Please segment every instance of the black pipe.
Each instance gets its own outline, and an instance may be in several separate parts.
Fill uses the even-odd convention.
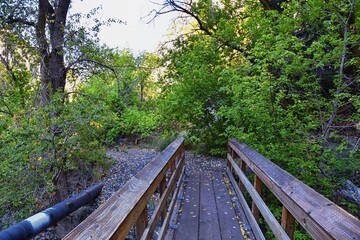
[[[25,240],[31,238],[35,236],[49,227],[53,225],[68,215],[82,206],[85,205],[95,198],[98,194],[99,195],[103,186],[103,183],[99,183],[77,194],[72,197],[65,200],[49,208],[26,219],[0,232],[0,240]]]

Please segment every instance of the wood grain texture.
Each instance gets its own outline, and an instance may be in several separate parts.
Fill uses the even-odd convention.
[[[186,179],[184,185],[185,191],[184,202],[181,213],[180,218],[179,226],[175,234],[174,239],[179,240],[198,239],[199,219],[199,211],[200,185],[199,181],[200,175],[199,173],[192,174],[186,175]]]
[[[164,194],[166,194],[165,198],[166,197],[169,195],[165,193],[167,192],[166,191],[167,188],[166,183],[167,185],[166,180],[166,175],[161,182],[160,185],[159,190],[160,188],[160,194],[162,197],[163,198]],[[165,218],[166,214],[165,208],[164,206],[161,212],[161,219],[163,220]],[[171,183],[170,184],[171,186]]]
[[[284,230],[281,226],[280,224],[271,212],[256,190],[246,176],[236,164],[232,158],[229,153],[228,156],[228,161],[232,164],[235,171],[237,175],[241,180],[252,199],[261,213],[265,220],[277,239],[281,239],[288,240],[289,238]]]
[[[159,240],[165,239],[170,221],[173,214],[172,214],[174,210],[178,194],[180,189],[182,185],[182,181],[184,174],[185,170],[184,166],[182,166],[178,169],[182,169],[177,185],[173,194],[172,199],[169,205],[169,207],[161,228],[159,232]],[[184,165],[184,161],[180,164]]]
[[[248,231],[246,231],[247,236],[254,236],[252,229],[248,229],[248,221],[239,202],[233,206],[232,197],[236,196],[234,193],[230,194],[224,179],[224,173],[213,171],[200,171],[196,172],[187,173],[186,177],[187,179],[184,185],[185,198],[182,202],[181,213],[178,217],[177,223],[179,227],[174,232],[173,239],[180,240],[215,239],[213,240],[224,239],[244,239],[243,232],[245,232],[242,226],[247,226]],[[241,218],[239,221],[237,214],[239,211]],[[238,211],[237,206],[240,206]],[[241,227],[240,222],[243,222]]]
[[[167,169],[170,165],[168,162],[175,161],[176,155],[181,153],[183,151],[181,147],[184,141],[184,138],[178,138],[163,151],[161,153],[158,158],[152,161],[148,164],[135,176],[119,190],[107,201],[96,210],[87,218],[68,234],[64,239],[72,240],[75,239],[124,239],[143,211],[151,197],[159,186],[166,173]]]
[[[242,160],[241,160],[240,164],[240,168],[243,173],[245,173],[246,169],[246,162]],[[245,189],[244,185],[243,184],[239,178],[239,187],[242,193],[244,193]],[[228,161],[230,165],[232,164]]]
[[[238,143],[235,139],[230,139],[228,143],[229,147],[235,152],[262,181],[279,200],[314,239],[359,239],[360,233],[360,221],[347,212],[288,173],[245,144]]]
[[[147,225],[148,211],[147,207],[146,205],[139,217],[136,221],[135,226],[136,224],[136,235],[137,239],[140,239],[143,234],[145,229]]]
[[[290,239],[294,239],[295,221],[295,219],[287,209],[283,206],[282,211],[281,225],[287,234],[290,238]]]
[[[141,239],[151,239],[151,238],[158,223],[161,217],[164,224],[164,221],[168,213],[168,203],[167,203],[170,196],[175,190],[176,184],[180,176],[184,169],[184,161],[183,157],[181,162],[179,162],[170,179],[167,186],[166,185],[162,194],[159,202],[155,209],[153,214],[148,224],[148,226],[144,233],[144,234]],[[161,188],[161,184],[165,181],[163,179],[160,184],[160,188]],[[169,209],[171,214],[172,209]],[[175,195],[171,196],[174,197]]]
[[[242,192],[236,183],[236,181],[233,176],[229,168],[227,170],[227,174],[233,186],[241,205],[244,212],[246,216],[248,222],[256,239],[263,240],[265,240],[265,237],[262,232],[248,205]],[[245,221],[245,219],[242,219],[242,221]]]
[[[200,172],[200,198],[199,213],[200,217],[199,222],[199,239],[208,240],[216,240],[221,239],[219,222],[217,209],[212,180],[211,172]]]
[[[230,198],[229,197],[229,193],[227,188],[224,182],[224,178],[223,173],[217,172],[212,172],[212,182],[216,204],[219,223],[220,229],[221,239],[236,239],[240,240],[244,239],[241,232],[239,230],[240,226],[238,221],[236,217],[236,212],[234,211],[234,207]]]
[[[254,175],[254,187],[256,191],[259,195],[260,197],[261,195],[261,189],[262,183],[260,179],[257,175]],[[252,212],[256,220],[258,220],[260,212],[259,211],[259,210],[254,201],[252,203]]]

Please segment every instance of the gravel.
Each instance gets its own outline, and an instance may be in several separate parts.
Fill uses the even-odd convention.
[[[185,155],[185,161],[186,171],[190,172],[207,171],[222,171],[226,169],[226,159],[222,158],[220,158],[199,154],[201,155],[196,155],[191,152],[186,152]]]
[[[84,207],[82,211],[77,211],[70,216],[66,218],[55,227],[50,228],[35,238],[36,240],[55,239],[53,240],[60,239],[81,221],[86,218],[89,214],[102,204],[108,199],[128,181],[140,171],[145,165],[158,156],[160,152],[150,149],[130,148],[132,149],[118,150],[119,149],[108,150],[107,155],[114,158],[115,162],[106,175],[102,180],[105,184],[101,193],[90,206]],[[187,151],[185,154],[185,162],[186,170],[189,174],[191,172],[217,170],[221,171],[226,168],[226,163],[224,159],[202,155],[197,155]],[[154,211],[155,205],[149,206],[149,217],[152,213]],[[128,239],[134,239],[134,231],[131,231]],[[152,199],[152,203],[156,202],[156,200]],[[157,198],[158,196],[153,197]]]
[[[152,149],[129,149],[120,151],[108,150],[107,155],[117,160],[108,172],[107,176],[103,179],[104,185],[102,192],[97,199],[98,203],[102,203],[108,199],[128,181],[134,176],[148,163],[152,160],[156,158],[160,153]]]

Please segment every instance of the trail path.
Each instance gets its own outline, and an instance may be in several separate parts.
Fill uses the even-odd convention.
[[[153,149],[130,148],[126,149],[118,149],[114,148],[107,151],[108,156],[114,159],[114,163],[102,180],[104,183],[104,187],[100,195],[95,199],[94,203],[75,212],[55,226],[50,228],[35,238],[36,240],[55,239],[53,240],[60,239],[65,235],[82,220],[103,203],[113,194],[142,169],[145,165],[158,156],[160,152]],[[221,170],[225,168],[225,159],[202,155],[197,155],[187,151],[185,156],[186,162],[186,167],[187,171],[194,172],[212,170]]]

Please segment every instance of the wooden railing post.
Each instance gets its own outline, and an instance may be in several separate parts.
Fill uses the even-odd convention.
[[[268,225],[272,230],[277,239],[294,239],[294,219],[307,231],[312,238],[317,240],[330,239],[347,239],[351,240],[356,239],[360,236],[360,221],[355,217],[345,211],[335,204],[300,181],[260,154],[243,143],[239,143],[236,139],[229,139],[228,143],[235,153],[236,156],[240,157],[259,179],[255,178],[254,185],[247,183],[248,180],[229,153],[228,158],[252,198],[257,200],[257,206]],[[259,192],[261,184],[256,183],[260,180],[274,195],[283,205],[282,220],[280,225],[268,208],[264,204]],[[251,213],[251,217],[256,218]]]
[[[245,161],[241,160],[240,164],[240,168],[243,173],[245,174],[246,170],[246,165]],[[239,178],[239,187],[242,193],[244,193],[245,189],[244,185]]]
[[[175,162],[176,159],[173,160],[175,161],[170,162],[170,168],[171,174],[173,174],[175,170],[176,166],[176,160]],[[177,159],[177,156],[176,157]]]
[[[151,239],[156,228],[160,225],[159,239],[163,239],[165,233],[169,223],[176,201],[176,196],[179,191],[180,182],[178,180],[183,177],[184,171],[184,159],[183,155],[179,155],[183,150],[184,138],[179,137],[170,144],[167,148],[162,151],[158,157],[150,162],[139,172],[132,178],[107,201],[97,209],[87,218],[68,234],[63,239],[71,240],[76,239],[125,239],[135,224],[136,235],[137,239]],[[149,220],[147,205],[158,188],[161,196]],[[179,162],[175,165],[176,158],[180,158]],[[158,220],[163,219],[162,223]],[[168,202],[171,197],[171,203]]]
[[[285,206],[283,206],[282,211],[281,225],[289,237],[290,239],[294,239],[294,231],[295,219],[291,213],[288,210]]]
[[[147,227],[148,217],[148,210],[146,205],[145,207],[140,215],[137,220],[135,226],[136,224],[136,236],[138,240],[141,239],[142,236],[146,227]]]
[[[229,146],[228,147],[228,152],[231,156],[234,160],[235,159],[234,154],[234,153],[233,149]],[[227,160],[227,166],[230,170],[230,172],[233,172],[233,168],[230,162]]]
[[[261,190],[262,182],[258,176],[256,175],[254,175],[254,187],[258,194],[261,196]],[[256,220],[258,220],[259,216],[259,210],[254,201],[252,201],[252,212]]]
[[[160,184],[160,196],[161,196],[165,193],[166,189],[166,177],[164,177]],[[166,215],[166,209],[168,208],[168,204],[166,202],[166,206],[165,208],[161,213],[161,219],[164,220]]]

